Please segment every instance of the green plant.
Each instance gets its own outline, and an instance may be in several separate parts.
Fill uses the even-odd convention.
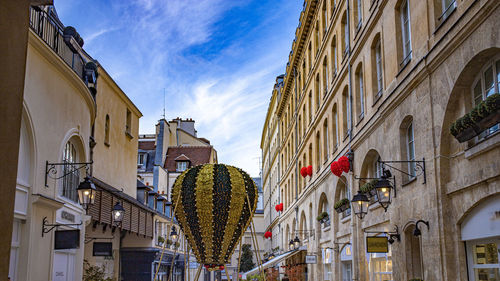
[[[167,238],[166,244],[168,245],[172,245],[173,244],[172,240],[168,239]]]
[[[265,279],[261,276],[263,275],[257,274],[249,276],[247,278],[248,281],[265,281]]]
[[[364,193],[368,193],[373,189],[375,188],[375,185],[378,181],[378,179],[373,179],[368,182],[364,184],[360,187],[360,191]]]
[[[280,247],[279,249],[279,246],[272,249],[273,252],[279,251]]]
[[[178,248],[180,245],[180,243],[179,242],[175,242],[174,245],[174,247]]]
[[[328,213],[327,212],[323,212],[319,214],[316,219],[318,220],[316,221],[320,221],[327,217],[328,217]]]
[[[158,236],[158,240],[157,238],[158,242],[159,243],[164,243],[165,241],[163,237],[162,236]]]
[[[255,267],[255,265],[253,261],[253,253],[251,250],[251,245],[249,244],[243,244],[242,247],[241,263],[240,268],[241,272],[246,272],[250,270]]]
[[[453,136],[457,136],[458,134],[471,127],[476,123],[480,121],[487,116],[492,113],[500,109],[500,94],[496,93],[496,94],[491,95],[483,101],[476,105],[472,110],[456,120],[450,127],[450,132]]]
[[[340,200],[335,203],[334,206],[335,209],[340,208],[342,206],[350,203],[349,199],[345,198],[344,198]]]
[[[105,278],[105,269],[104,265],[100,267],[91,265],[87,260],[84,260],[84,268],[83,277],[82,281],[112,281],[112,279],[110,278]]]

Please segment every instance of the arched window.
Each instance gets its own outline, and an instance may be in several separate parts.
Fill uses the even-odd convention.
[[[471,90],[474,104],[473,105],[474,107],[491,95],[500,92],[500,59],[498,56],[493,60],[488,62],[483,68],[479,74],[476,78]],[[492,134],[500,129],[498,122],[497,124],[486,130],[480,134],[478,138],[480,139]]]
[[[318,215],[325,213],[328,215],[322,224],[322,228],[326,228],[326,227],[330,226],[331,222],[330,217],[331,213],[330,210],[330,206],[327,197],[325,193],[322,193],[320,197],[320,199],[318,211]]]
[[[320,34],[320,30],[319,25],[320,25],[319,21],[316,21],[315,36],[315,46],[316,48],[315,55],[317,55],[319,51],[320,47],[319,40]]]
[[[324,27],[324,31],[323,36],[324,34],[323,38],[325,38],[327,33],[328,27],[328,17],[327,6],[326,1],[324,1],[323,6],[323,10],[322,19]]]
[[[323,61],[323,90],[325,97],[328,91],[328,58],[326,54]]]
[[[328,119],[325,119],[324,123],[323,124],[323,153],[324,151],[323,159],[324,157],[323,161],[325,162],[328,160],[329,152],[329,140],[328,123]]]
[[[411,59],[411,55],[412,51],[411,46],[411,32],[410,17],[409,0],[403,0],[399,7],[399,13],[400,23],[402,54],[402,61],[400,65],[401,67],[407,64]]]
[[[78,186],[80,181],[80,177],[79,170],[75,169],[73,165],[74,163],[78,163],[78,152],[75,146],[71,140],[66,143],[64,148],[63,155],[63,163],[66,165],[63,165],[63,172],[62,174],[67,176],[62,178],[62,190],[61,195],[75,202],[78,202],[78,195],[76,190]]]
[[[306,212],[302,211],[300,219],[299,230],[299,232],[301,240],[305,240],[308,239],[307,232],[307,225],[305,213]]]
[[[356,70],[355,74],[356,84],[356,101],[355,101],[357,117],[358,117],[358,123],[364,116],[364,86],[363,73],[362,64],[360,64]]]
[[[404,242],[406,258],[406,262],[407,278],[408,280],[415,279],[423,279],[422,262],[420,247],[420,238],[413,235],[415,227],[414,223],[405,229],[404,236]]]
[[[313,152],[312,144],[310,144],[309,147],[309,153],[308,157],[310,165],[311,165],[315,164],[313,163],[312,150]]]
[[[344,14],[341,21],[342,29],[342,50],[343,54],[342,59],[344,59],[347,55],[349,47],[349,27],[347,23],[347,17],[345,12]]]
[[[315,137],[316,143],[316,162],[316,166],[315,168],[316,172],[319,172],[321,165],[321,144],[320,133],[319,130],[316,134],[316,139]]]
[[[302,90],[304,90],[307,79],[306,72],[306,60],[304,59],[302,67],[302,86],[301,84]]]
[[[332,66],[332,76],[335,77],[337,73],[337,40],[335,35],[332,40],[331,47]]]
[[[336,0],[332,0],[330,1],[331,3],[330,2],[331,10],[331,16],[333,17],[335,9],[336,9]]]
[[[333,150],[334,152],[337,148],[339,142],[338,137],[338,119],[337,104],[335,104],[333,105],[332,116],[332,130],[333,146]]]
[[[349,123],[350,114],[349,112],[350,108],[349,103],[348,90],[347,85],[343,92],[342,97],[342,124],[343,134],[344,140],[347,135],[348,135]]]
[[[304,104],[302,112],[303,119],[302,122],[303,122],[302,127],[303,131],[302,132],[303,137],[305,137],[305,133],[307,128],[306,121],[307,117],[306,119],[306,108],[305,104]]]
[[[309,108],[308,107],[309,113],[308,111],[309,115],[309,125],[311,125],[312,121],[312,91],[310,91],[309,94],[308,104]]]
[[[352,198],[349,188],[347,185],[347,181],[345,177],[342,176],[339,180],[338,187],[340,190],[340,196],[338,200],[344,199],[345,198],[349,200],[353,199]],[[343,212],[342,211],[341,218],[345,218],[351,215],[351,210],[350,205],[348,206],[350,207]]]
[[[355,18],[356,30],[357,31],[361,28],[362,24],[362,0],[355,0],[354,3],[354,14]]]
[[[320,106],[320,101],[321,97],[320,92],[320,83],[319,72],[316,76],[315,83],[315,107],[316,113],[319,110]]]
[[[415,161],[415,152],[414,133],[414,129],[413,120],[412,116],[406,116],[403,120],[400,126],[400,130],[401,138],[400,136],[401,148],[401,155],[406,158],[407,161]],[[401,167],[402,169],[407,171],[408,175],[402,180],[406,181],[410,181],[415,178],[416,174],[415,167],[415,162],[408,162],[405,167]]]
[[[381,96],[383,91],[383,75],[382,62],[381,43],[380,36],[378,33],[375,38],[374,42],[372,46],[372,79],[373,83],[374,95],[375,99]]]
[[[308,60],[309,72],[312,68],[312,42],[310,42],[308,48]]]
[[[108,114],[106,115],[105,124],[105,135],[104,144],[108,146],[109,146],[110,142],[109,141],[109,135],[110,123],[110,119]]]
[[[298,142],[300,143],[303,136],[302,129],[302,124],[301,115],[299,115],[298,120]]]

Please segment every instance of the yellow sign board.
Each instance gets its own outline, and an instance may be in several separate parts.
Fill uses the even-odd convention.
[[[388,253],[388,238],[386,237],[379,237],[373,236],[375,237],[366,237],[366,242],[367,252],[370,253]]]

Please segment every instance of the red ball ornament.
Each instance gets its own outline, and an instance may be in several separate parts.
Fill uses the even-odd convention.
[[[306,167],[302,167],[300,170],[300,172],[301,176],[305,178],[308,174],[307,168]]]
[[[278,213],[280,210],[279,211],[280,208],[278,203],[275,207],[275,209]]]
[[[334,161],[331,165],[331,169],[332,173],[338,177],[340,177],[342,174],[342,169],[337,161]]]
[[[224,266],[222,265],[220,266],[219,267],[220,270],[224,270]]]
[[[270,231],[267,231],[266,233],[265,231],[264,238],[268,239],[266,238],[271,238],[272,237],[272,233]]]
[[[307,168],[307,174],[310,176],[312,176],[313,172],[312,165],[309,165]]]
[[[350,169],[350,163],[348,157],[344,156],[341,156],[338,160],[338,162],[340,166],[343,171],[343,172],[348,173]]]

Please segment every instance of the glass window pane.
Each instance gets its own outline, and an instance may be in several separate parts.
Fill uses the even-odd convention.
[[[500,92],[500,60],[496,62],[496,70],[497,82],[496,80],[497,84],[497,88],[496,91],[497,93]]]
[[[474,88],[474,103],[475,105],[479,104],[482,100],[483,99],[482,97],[481,80],[479,80]]]
[[[497,268],[483,268],[479,269],[478,268],[474,269],[475,280],[478,281],[499,281],[500,279],[499,269]]]
[[[496,243],[490,243],[486,244],[476,244],[474,247],[474,263],[477,264],[498,264],[498,248]]]
[[[484,73],[485,88],[486,96],[488,96],[494,93],[494,82],[493,71],[492,67],[489,67]]]

